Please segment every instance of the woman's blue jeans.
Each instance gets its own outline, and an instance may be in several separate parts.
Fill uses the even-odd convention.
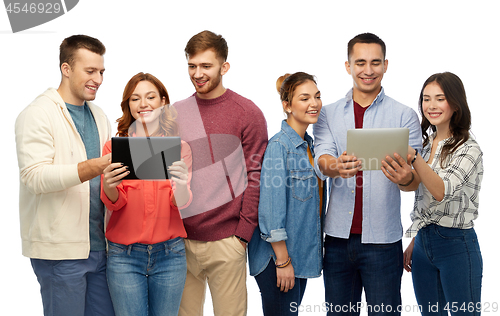
[[[187,271],[184,241],[181,237],[152,245],[142,244],[123,245],[109,242],[108,249],[108,259],[107,276],[109,289],[116,316],[162,316],[177,315],[181,300]]]
[[[422,310],[422,315],[448,315],[449,311],[451,315],[480,315],[481,308],[480,304],[482,275],[482,258],[476,234],[474,229],[468,229],[448,228],[432,224],[419,230],[415,240],[412,258],[412,272],[413,284],[417,301]]]
[[[258,285],[261,293],[263,310],[264,316],[275,316],[298,315],[298,310],[304,294],[307,282],[307,279],[303,278],[295,278],[295,284],[293,288],[286,293],[281,291],[277,286],[277,280],[276,267],[274,261],[271,259],[266,269],[259,274],[255,276]]]

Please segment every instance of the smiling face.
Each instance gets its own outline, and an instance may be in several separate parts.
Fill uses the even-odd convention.
[[[345,65],[347,72],[353,77],[353,92],[354,96],[360,95],[364,98],[373,100],[381,90],[381,83],[383,76],[387,69],[388,61],[384,59],[382,48],[379,44],[373,43],[356,43],[353,47],[352,53]]]
[[[218,97],[224,93],[225,89],[222,84],[222,76],[229,70],[229,63],[223,62],[217,58],[215,53],[213,50],[209,49],[188,58],[188,67],[189,75],[199,98],[206,99],[212,99]]]
[[[131,114],[137,123],[143,123],[135,126],[137,133],[140,135],[144,125],[146,123],[147,131],[150,135],[159,128],[159,116],[162,112],[163,106],[165,106],[165,98],[162,99],[157,88],[154,84],[147,80],[143,80],[138,83],[129,100],[129,106]]]
[[[104,60],[103,56],[92,52],[86,49],[82,48],[76,51],[73,66],[71,66],[67,63],[64,63],[61,67],[64,76],[67,80],[67,84],[63,96],[65,102],[75,105],[83,105],[85,100],[86,101],[94,100],[98,89],[103,81],[104,65]]]
[[[424,115],[431,124],[435,126],[438,132],[443,132],[448,133],[450,128],[450,122],[453,115],[455,111],[451,108],[440,85],[436,82],[431,82],[423,89],[422,110]]]
[[[313,124],[317,122],[322,107],[321,94],[316,85],[313,81],[307,79],[307,81],[296,87],[292,97],[291,103],[283,100],[283,106],[284,110],[287,114],[287,123],[302,137],[309,124]]]

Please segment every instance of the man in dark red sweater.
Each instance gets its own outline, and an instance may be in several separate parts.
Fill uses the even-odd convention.
[[[227,60],[228,47],[224,38],[209,31],[203,31],[190,39],[185,48],[190,78],[196,90],[192,96],[174,104],[178,114],[177,119],[181,138],[191,146],[193,160],[191,189],[193,193],[193,199],[189,207],[181,211],[188,236],[186,240],[187,277],[179,314],[183,316],[202,315],[207,281],[211,291],[215,315],[246,315],[247,305],[246,278],[246,242],[250,240],[258,220],[259,181],[262,159],[268,139],[266,122],[262,112],[253,102],[224,87],[222,83],[222,76],[231,68]]]

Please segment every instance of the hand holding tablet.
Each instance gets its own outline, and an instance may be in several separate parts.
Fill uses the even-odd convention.
[[[387,156],[392,157],[393,161],[395,152],[406,161],[409,141],[409,128],[374,128],[372,129],[351,129],[347,131],[347,144],[346,155],[356,157],[361,163],[361,170],[365,171],[372,170],[381,170],[382,165],[382,161],[386,161]]]
[[[337,168],[339,172],[341,178],[349,178],[354,176],[357,172],[361,170],[361,166],[362,162],[352,155],[347,155],[347,151],[344,151],[342,155],[338,157],[337,164]]]
[[[137,179],[144,180],[163,180],[172,178],[168,169],[173,163],[181,160],[181,142],[180,137],[113,137],[111,141],[112,151],[112,163],[122,163],[127,166],[130,173],[123,178],[129,180]]]

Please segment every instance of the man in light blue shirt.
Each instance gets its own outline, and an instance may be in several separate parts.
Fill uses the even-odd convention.
[[[365,291],[368,314],[399,315],[398,308],[401,303],[400,287],[403,268],[402,231],[400,208],[400,190],[407,190],[412,187],[416,175],[402,157],[395,154],[396,161],[388,158],[388,163],[382,161],[382,170],[361,172],[361,161],[345,153],[347,129],[362,128],[409,128],[410,132],[409,144],[414,148],[421,149],[421,132],[418,117],[415,111],[385,95],[381,82],[389,64],[385,56],[385,43],[374,34],[364,33],[356,36],[348,43],[348,60],[345,64],[347,72],[353,79],[353,89],[348,92],[346,96],[335,103],[323,107],[318,121],[313,130],[315,138],[315,164],[325,178],[329,178],[330,198],[325,223],[325,245],[324,268],[325,296],[328,307],[328,315],[341,314],[359,315],[362,289]]]

